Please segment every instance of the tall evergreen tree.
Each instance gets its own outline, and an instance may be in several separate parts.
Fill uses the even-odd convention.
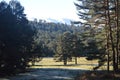
[[[26,69],[27,66],[29,61],[30,56],[29,52],[30,53],[32,46],[33,41],[34,31],[28,24],[28,21],[24,14],[24,9],[19,2],[15,0],[15,1],[13,0],[8,4],[5,2],[4,1],[0,2],[0,41],[1,45],[0,50],[0,74],[5,73],[13,73],[17,71]]]

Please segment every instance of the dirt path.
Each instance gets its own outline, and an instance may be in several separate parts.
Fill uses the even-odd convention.
[[[74,80],[74,77],[78,74],[85,72],[85,70],[75,69],[62,69],[48,68],[44,68],[40,69],[32,69],[32,71],[27,73],[19,74],[13,77],[12,77],[5,79],[0,79],[1,80]]]

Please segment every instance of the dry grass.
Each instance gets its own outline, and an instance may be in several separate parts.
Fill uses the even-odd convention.
[[[42,61],[38,62],[35,63],[35,66],[32,66],[32,68],[61,68],[74,69],[79,69],[92,70],[94,66],[95,67],[98,63],[98,60],[91,60],[89,61],[85,59],[87,58],[83,57],[79,57],[81,58],[78,58],[78,64],[76,65],[74,60],[74,58],[72,62],[67,62],[67,65],[65,66],[64,67],[63,62],[56,62],[52,59],[54,58],[43,58]],[[101,67],[102,70],[105,70],[106,68],[106,66]]]

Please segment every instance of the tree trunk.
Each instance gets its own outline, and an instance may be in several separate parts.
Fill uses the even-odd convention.
[[[113,62],[113,69],[115,72],[117,67],[116,66],[116,55],[115,57],[116,53],[115,50],[115,45],[113,40],[113,36],[111,24],[110,11],[111,10],[107,10],[108,23],[109,30],[109,34],[111,43],[112,50],[113,56],[112,54]],[[109,0],[107,0],[107,8],[111,7],[109,5]]]
[[[116,46],[116,68],[118,71],[119,58],[119,34],[120,36],[119,27],[119,8],[118,10],[119,4],[119,0],[115,0],[115,4],[116,8],[115,10],[116,22],[116,30],[117,28],[116,33],[117,31],[116,36],[117,36],[116,39],[117,37]]]
[[[64,65],[67,65],[67,54],[63,54],[63,59]]]
[[[107,69],[108,73],[110,68],[108,67],[110,66],[109,63],[110,59],[109,58],[110,54],[109,56],[110,52],[109,54],[109,32],[106,28],[106,41],[107,39],[106,48],[107,60]],[[107,27],[108,25],[108,19],[107,15],[108,15],[106,8],[105,10],[105,14],[106,22],[105,26]],[[107,6],[106,0],[104,2],[104,6]]]
[[[77,57],[75,57],[75,63],[77,66]]]
[[[111,26],[110,21],[109,23],[109,27],[110,33],[110,37],[112,49],[113,57],[112,55],[113,59],[113,69],[115,72],[117,68],[116,67],[116,58],[115,47],[113,39]]]
[[[35,61],[33,60],[32,62],[32,66],[34,66],[35,65]]]
[[[106,48],[107,58],[107,70],[109,73],[110,69],[110,65],[109,64],[110,60],[110,56],[109,45],[109,36],[108,32],[106,36],[107,40]]]
[[[118,60],[120,66],[120,54],[119,56],[119,62]]]
[[[64,59],[64,65],[67,65],[67,59]]]
[[[109,54],[108,52],[107,59],[108,59],[107,62],[107,70],[109,73],[110,69],[109,66],[110,68],[109,61],[110,61],[109,58]]]

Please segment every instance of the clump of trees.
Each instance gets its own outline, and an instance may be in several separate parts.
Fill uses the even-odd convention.
[[[0,4],[0,75],[6,74],[10,74],[22,71],[26,69],[29,66],[28,63],[31,59],[33,54],[31,53],[33,52],[35,48],[34,49],[33,44],[35,47],[34,37],[36,32],[35,28],[34,28],[29,25],[28,24],[29,21],[27,19],[25,14],[24,13],[24,8],[19,2],[15,0],[12,0],[8,3],[4,2],[6,1],[1,1]]]
[[[58,61],[63,61],[65,66],[66,64],[67,66],[67,61],[72,61],[73,60],[73,56],[75,60],[75,64],[77,64],[77,57],[84,56],[86,55],[83,54],[85,45],[84,44],[81,37],[80,38],[78,33],[74,33],[67,31],[65,32],[60,36],[58,37],[57,42],[57,46],[56,53],[54,57],[55,60]]]
[[[119,18],[120,14],[119,7],[120,7],[119,0],[78,0],[78,3],[75,3],[76,6],[78,11],[78,16],[79,14],[80,19],[82,19],[82,22],[79,22],[84,26],[89,25],[93,27],[94,29],[99,28],[103,29],[102,33],[99,33],[104,36],[101,36],[101,40],[104,41],[104,44],[98,45],[101,46],[101,49],[105,49],[105,53],[104,51],[102,55],[100,55],[101,57],[99,63],[99,65],[94,69],[100,68],[98,67],[102,66],[106,61],[108,65],[107,66],[108,72],[109,70],[110,63],[114,64],[113,65],[113,71],[118,71],[120,62],[120,56],[119,51],[120,53],[119,49],[120,50],[119,48],[120,44],[119,38],[120,34],[119,31],[120,33],[119,22],[120,24]],[[96,35],[97,36],[100,34]],[[99,37],[100,39],[100,36]],[[101,41],[100,42],[101,44]]]
[[[74,33],[80,31],[80,27],[78,26],[74,27],[71,25],[69,25],[61,23],[51,23],[53,22],[49,23],[51,22],[47,22],[44,20],[39,20],[35,19],[35,20],[29,22],[30,25],[35,27],[37,31],[35,39],[35,42],[40,45],[41,45],[42,49],[43,56],[49,57],[53,57],[57,52],[57,48],[58,44],[57,46],[58,41],[60,41],[59,39],[61,35],[62,35],[66,32],[69,31],[70,33]]]

